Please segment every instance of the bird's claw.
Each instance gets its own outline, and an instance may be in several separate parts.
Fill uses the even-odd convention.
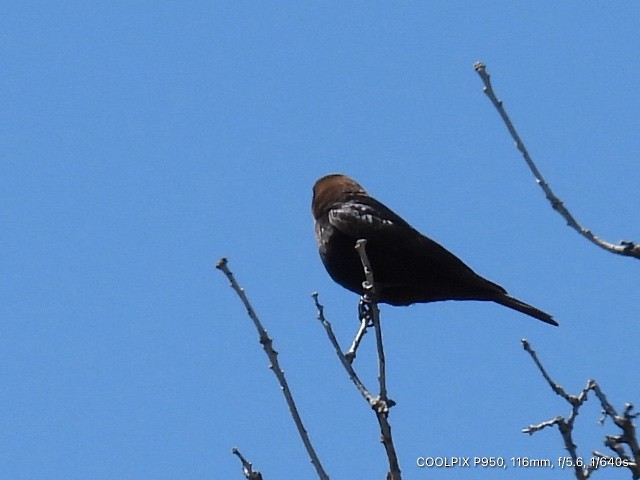
[[[365,296],[361,296],[358,306],[358,312],[360,321],[363,322],[366,320],[366,328],[373,326],[372,314],[371,303],[369,299]]]

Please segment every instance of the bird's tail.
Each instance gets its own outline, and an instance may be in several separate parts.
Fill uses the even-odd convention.
[[[533,306],[528,304],[508,295],[504,294],[505,295],[498,296],[494,301],[505,306],[523,313],[547,323],[556,326],[560,325],[549,314],[540,310]]]

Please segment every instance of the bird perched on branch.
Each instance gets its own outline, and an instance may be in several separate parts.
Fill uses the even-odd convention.
[[[361,295],[363,290],[364,273],[360,258],[354,247],[358,239],[367,239],[366,252],[372,266],[377,297],[377,301],[393,305],[405,305],[450,300],[465,300],[492,301],[521,312],[552,325],[558,325],[550,315],[507,294],[504,288],[478,275],[458,258],[436,242],[418,232],[399,216],[383,204],[372,197],[354,180],[340,173],[321,177],[315,184],[313,190],[312,211],[315,222],[315,231],[320,255],[325,267],[332,279],[345,288]]]

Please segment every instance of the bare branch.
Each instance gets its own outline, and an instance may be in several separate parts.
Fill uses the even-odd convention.
[[[324,327],[328,337],[334,348],[343,366],[348,373],[349,377],[363,397],[370,405],[373,405],[375,401],[375,397],[369,392],[359,378],[352,366],[352,363],[347,356],[343,354],[334,333],[330,322],[324,317],[324,306],[318,302],[318,293],[314,292],[312,295],[317,311],[317,317]]]
[[[244,458],[240,451],[236,448],[232,448],[232,454],[236,455],[240,460],[242,464],[243,472],[244,475],[247,480],[263,480],[262,474],[258,470],[254,471],[252,468],[252,464]]]
[[[528,166],[552,207],[555,210],[566,220],[567,224],[584,237],[596,245],[612,253],[633,257],[640,259],[640,244],[630,241],[622,241],[617,245],[608,242],[598,237],[588,229],[580,225],[565,206],[562,200],[555,195],[548,184],[545,180],[532,159],[508,115],[502,103],[495,94],[490,81],[490,76],[486,70],[486,65],[480,62],[474,64],[474,68],[481,78],[485,87],[482,89],[497,110],[509,132],[516,144],[517,149],[521,152]]]
[[[575,475],[578,480],[585,480],[589,478],[590,472],[588,468],[583,468],[584,466],[577,453],[577,446],[574,442],[572,437],[573,427],[575,419],[579,412],[579,407],[587,400],[586,391],[588,391],[589,385],[582,391],[581,395],[576,396],[569,394],[558,384],[552,380],[539,360],[536,353],[526,339],[522,339],[521,342],[525,350],[529,353],[533,360],[552,390],[558,395],[565,399],[572,407],[568,420],[559,415],[553,419],[534,426],[523,429],[523,433],[527,433],[530,435],[548,426],[557,425],[563,439],[565,447],[571,458],[570,466],[573,466]]]
[[[361,298],[359,305],[359,310],[360,326],[349,349],[345,355],[345,356],[350,363],[352,363],[356,356],[357,350],[358,349],[362,339],[366,333],[369,326],[369,319],[363,312],[364,307],[364,303]]]
[[[526,339],[522,339],[521,342],[525,350],[529,353],[532,358],[534,362],[549,385],[555,393],[561,396],[566,400],[573,405],[576,401],[576,398],[569,394],[565,392],[563,388],[558,384],[554,382],[548,374],[539,360],[536,353],[532,348],[529,343]]]
[[[272,340],[268,335],[261,323],[250,303],[244,291],[236,281],[232,273],[228,267],[226,258],[221,258],[216,264],[216,268],[220,270],[225,274],[229,281],[231,286],[235,291],[243,303],[259,334],[260,341],[271,363],[270,367],[276,376],[279,382],[295,424],[312,463],[315,468],[319,478],[322,480],[328,480],[329,478],[325,472],[317,455],[311,443],[310,439],[300,416],[282,369],[280,368],[277,356],[277,352],[273,349]]]
[[[547,382],[553,391],[567,401],[571,406],[571,411],[567,419],[561,416],[523,429],[523,433],[532,434],[547,427],[558,426],[565,446],[571,458],[571,463],[567,462],[567,466],[573,466],[576,477],[580,480],[587,480],[594,471],[601,467],[612,466],[625,466],[632,472],[633,480],[640,479],[640,451],[633,421],[638,415],[633,413],[633,405],[626,404],[623,414],[619,415],[614,407],[609,403],[597,382],[591,378],[577,396],[569,394],[558,384],[551,379],[527,340],[523,339],[522,343],[524,348],[529,354]],[[589,391],[593,391],[600,402],[604,414],[601,425],[608,416],[623,431],[622,435],[607,435],[603,443],[615,453],[616,457],[603,454],[597,451],[593,452],[594,457],[589,461],[584,461],[577,455],[577,448],[572,437],[575,420],[579,412],[580,407],[587,401]]]
[[[532,434],[543,429],[548,427],[552,427],[558,424],[564,420],[562,416],[558,416],[553,419],[542,422],[536,425],[530,425],[529,427],[522,429],[522,433]]]
[[[623,415],[619,415],[616,410],[608,401],[605,395],[598,384],[594,380],[593,385],[594,394],[598,397],[602,407],[604,415],[612,419],[615,424],[623,431],[622,435],[616,436],[606,436],[605,445],[614,451],[621,459],[626,460],[630,468],[634,473],[634,479],[640,478],[640,448],[637,437],[637,433],[635,428],[634,419],[638,417],[638,413],[633,413],[634,406],[630,403],[625,404]],[[630,451],[630,455],[625,452],[624,445],[627,445]]]
[[[388,412],[388,408],[395,403],[391,400],[387,399],[386,408],[384,407],[385,403],[381,402],[380,397],[373,396],[363,384],[356,373],[349,358],[343,353],[333,332],[331,324],[326,318],[324,314],[324,306],[319,303],[318,296],[318,292],[312,294],[317,310],[317,317],[322,324],[342,364],[355,386],[369,405],[375,411],[382,433],[382,440],[389,459],[390,471],[387,475],[387,478],[397,480],[401,479],[397,458],[393,444],[390,427],[387,420]],[[366,319],[362,322],[366,325]],[[391,458],[389,451],[392,451]]]
[[[380,396],[383,400],[387,401],[386,374],[386,365],[380,323],[380,314],[376,299],[375,285],[372,268],[366,252],[366,239],[361,239],[356,242],[355,248],[359,255],[364,269],[366,280],[363,285],[365,292],[363,298],[364,304],[370,306],[371,319],[376,333],[376,342],[378,354],[378,376],[380,387]]]
[[[385,448],[389,462],[390,470],[386,477],[391,480],[401,480],[401,474],[398,460],[392,438],[391,427],[388,421],[389,409],[396,403],[388,398],[386,383],[386,367],[380,322],[379,309],[376,300],[376,295],[374,278],[374,274],[370,262],[366,253],[366,239],[361,239],[356,242],[355,248],[360,257],[364,270],[366,280],[363,284],[365,292],[363,299],[370,307],[371,318],[376,335],[376,340],[378,355],[378,376],[380,388],[380,392],[378,397],[373,405],[374,410],[380,426],[382,437],[382,442]]]

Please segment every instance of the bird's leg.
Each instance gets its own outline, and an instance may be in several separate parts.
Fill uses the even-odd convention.
[[[369,299],[365,296],[360,298],[358,309],[358,316],[361,323],[359,328],[350,347],[345,356],[349,363],[352,363],[356,356],[357,349],[362,339],[368,328],[372,326],[371,313],[371,307]]]
[[[362,296],[361,295],[358,307],[359,318],[362,323],[366,323],[367,328],[373,326],[372,313],[371,300],[369,296],[366,294]]]

